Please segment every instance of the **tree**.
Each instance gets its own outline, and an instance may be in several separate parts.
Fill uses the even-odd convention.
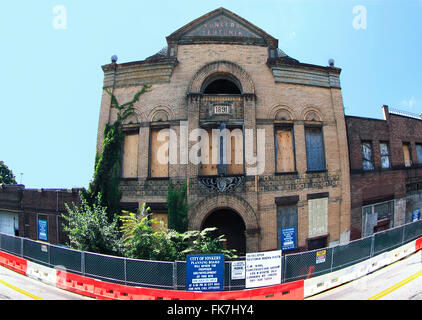
[[[99,194],[93,205],[88,204],[85,198],[81,194],[82,203],[79,207],[74,205],[71,209],[66,203],[65,205],[69,215],[62,214],[68,225],[64,225],[64,230],[69,234],[69,245],[78,250],[113,255],[121,255],[121,250],[120,237],[117,225],[118,220],[115,217],[110,223],[107,216],[106,208],[99,205],[101,202],[101,194]]]
[[[168,228],[182,233],[187,231],[188,227],[188,211],[189,207],[187,199],[187,185],[186,181],[181,189],[176,188],[170,181],[169,184],[169,189],[167,197],[168,217]]]
[[[93,178],[89,185],[88,190],[84,191],[83,195],[89,205],[93,206],[97,199],[97,195],[101,194],[101,202],[99,205],[106,208],[109,221],[113,220],[115,214],[119,213],[120,205],[121,193],[118,187],[120,179],[121,157],[122,147],[124,139],[124,135],[122,129],[123,121],[134,113],[134,105],[139,99],[141,95],[149,91],[151,85],[144,84],[141,90],[137,92],[132,100],[119,106],[117,99],[110,91],[106,89],[111,98],[111,108],[118,109],[116,122],[111,124],[107,124],[104,131],[104,138],[101,153],[96,155],[95,160],[95,168]]]
[[[11,171],[3,161],[0,161],[0,184],[9,184],[16,185],[17,183],[14,176],[12,171]]]

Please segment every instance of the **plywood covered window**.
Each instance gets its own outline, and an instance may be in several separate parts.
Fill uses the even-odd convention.
[[[307,171],[322,171],[326,169],[324,144],[323,141],[322,128],[318,127],[305,127],[306,144],[307,166]]]
[[[244,170],[243,169],[243,134],[241,128],[233,128],[227,129],[226,142],[226,149],[227,155],[231,154],[226,160],[226,173],[229,175],[243,174]]]
[[[218,145],[219,145],[217,136],[213,138],[212,129],[208,128],[203,130],[206,130],[208,143],[202,140],[201,147],[201,157],[200,174],[204,176],[211,175],[218,175]]]
[[[372,145],[371,142],[367,142],[367,141],[361,143],[362,150],[363,170],[374,170],[373,155]]]
[[[287,205],[281,205],[277,206],[277,224],[278,246],[279,250],[281,248],[286,251],[286,246],[289,250],[297,248],[297,239],[298,221],[298,217],[297,204],[289,204]],[[287,239],[290,243],[282,242],[285,241],[287,240],[283,237],[283,233],[288,230],[290,234],[291,238]]]
[[[138,152],[138,133],[134,134],[127,134],[124,138],[123,152],[122,169],[122,178],[128,178],[137,177]]]
[[[150,177],[168,177],[168,167],[169,145],[169,128],[162,128],[160,129],[151,129],[150,146]]]
[[[275,129],[275,150],[276,168],[276,172],[295,172],[295,158],[294,154],[293,133],[291,128],[285,128],[281,129]]]
[[[410,167],[412,165],[410,149],[410,145],[407,143],[403,143],[403,149],[404,163],[405,167]]]
[[[328,234],[328,198],[320,198],[316,199],[308,199],[308,237],[313,238],[323,236]]]
[[[243,161],[243,136],[241,128],[229,128],[219,129],[215,128],[213,129],[204,129],[207,133],[207,141],[201,144],[201,159],[200,174],[204,176],[211,175],[225,174],[230,175],[243,174],[244,170]]]

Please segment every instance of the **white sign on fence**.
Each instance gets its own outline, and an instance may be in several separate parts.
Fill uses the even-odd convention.
[[[231,264],[231,279],[234,280],[238,280],[245,279],[245,261],[233,261]]]
[[[267,286],[279,284],[281,283],[281,250],[274,251],[254,253],[246,253],[246,280],[245,284],[246,288],[250,288]]]

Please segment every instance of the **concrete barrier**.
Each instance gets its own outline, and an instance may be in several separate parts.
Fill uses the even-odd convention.
[[[27,270],[26,275],[31,278],[42,281],[43,282],[55,286],[57,282],[56,271],[57,270],[38,264],[31,261],[27,261]]]

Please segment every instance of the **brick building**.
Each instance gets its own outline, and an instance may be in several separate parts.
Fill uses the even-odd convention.
[[[249,22],[224,8],[220,8],[206,14],[182,27],[167,37],[167,47],[145,60],[119,64],[115,61],[102,67],[104,72],[104,88],[112,91],[120,103],[129,102],[145,83],[152,84],[151,91],[143,95],[135,105],[135,114],[126,120],[121,184],[122,196],[121,205],[127,209],[136,209],[143,201],[150,205],[156,218],[166,221],[167,217],[165,204],[169,181],[180,185],[188,181],[188,200],[192,205],[189,214],[189,229],[199,229],[209,226],[216,226],[227,236],[227,247],[237,249],[239,253],[276,249],[282,247],[293,251],[323,247],[348,241],[350,234],[350,186],[348,152],[344,111],[339,77],[342,70],[333,66],[320,66],[302,63],[288,56],[278,48],[278,40]],[[101,151],[105,125],[116,120],[116,110],[110,108],[110,96],[104,89],[99,118],[97,152]]]
[[[383,105],[384,120],[347,116],[346,121],[350,158],[351,180],[351,239],[356,239],[379,231],[410,222],[418,217],[422,208],[422,120],[421,116],[390,109]]]
[[[48,242],[54,244],[67,244],[67,236],[63,230],[63,224],[64,220],[60,215],[66,213],[65,202],[70,206],[74,203],[80,205],[79,189],[26,189],[24,185],[0,185],[0,232],[27,238]]]

